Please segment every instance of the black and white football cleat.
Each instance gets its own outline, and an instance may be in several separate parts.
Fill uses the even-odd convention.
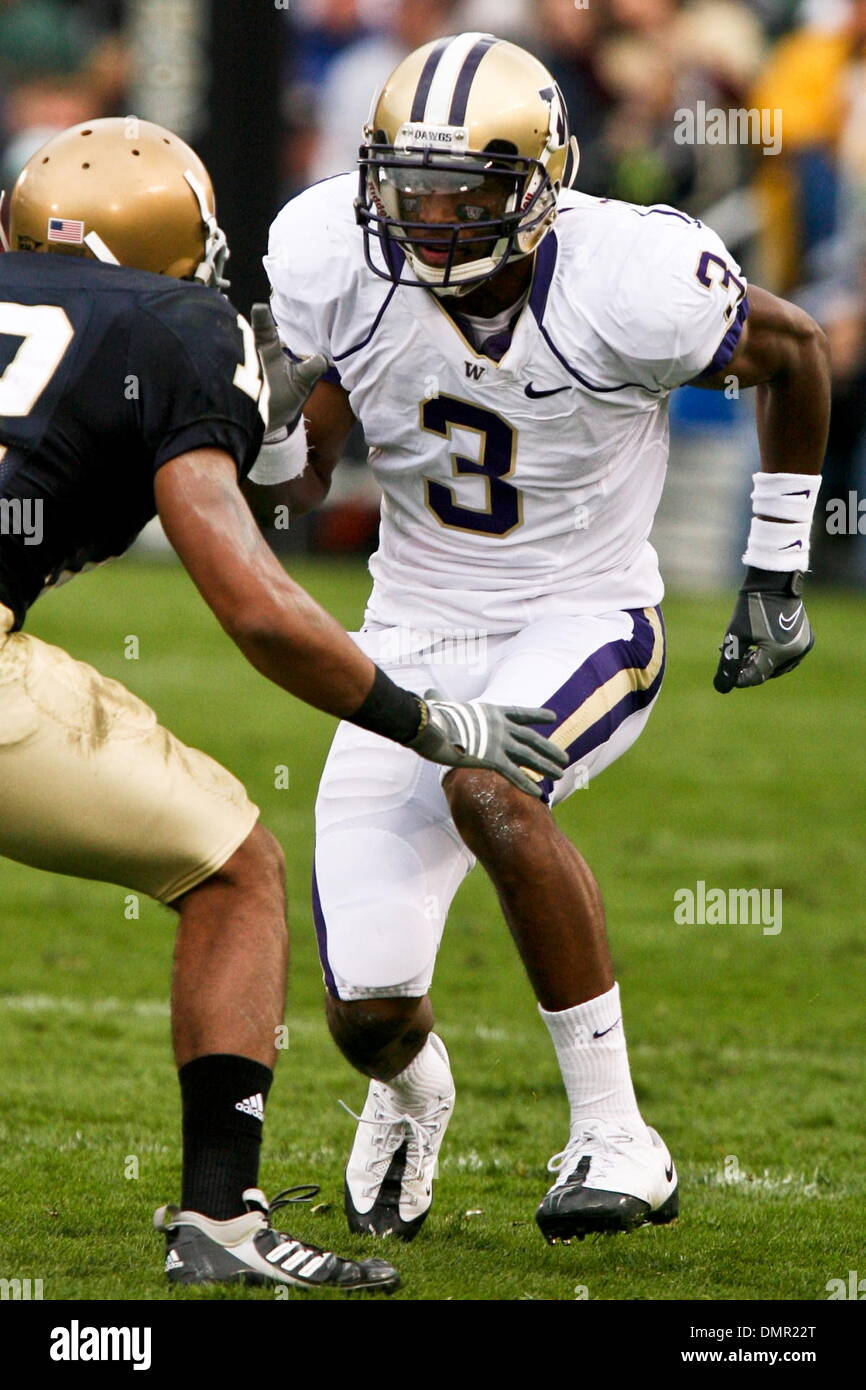
[[[536,1211],[536,1222],[549,1243],[583,1238],[588,1234],[625,1232],[646,1224],[665,1225],[678,1216],[678,1189],[676,1172],[669,1152],[657,1132],[648,1127],[641,1135],[604,1120],[588,1121],[549,1163],[548,1170],[559,1175]]]
[[[430,1210],[438,1155],[454,1106],[455,1090],[439,1098],[423,1116],[412,1116],[396,1111],[386,1086],[374,1081],[370,1084],[367,1100],[359,1121],[354,1144],[345,1174],[345,1209],[350,1230],[354,1233],[383,1237],[391,1235],[408,1242],[417,1235]]]
[[[391,1294],[401,1285],[397,1271],[381,1258],[358,1261],[347,1260],[274,1229],[271,1218],[278,1209],[295,1201],[309,1200],[319,1189],[315,1187],[288,1189],[270,1203],[259,1189],[251,1188],[242,1193],[248,1212],[227,1221],[216,1221],[194,1211],[183,1211],[171,1205],[158,1208],[154,1215],[154,1227],[166,1235],[165,1273],[171,1285],[237,1282],[255,1286],[271,1282],[306,1289],[334,1288],[345,1292],[370,1291]],[[303,1191],[303,1197],[291,1195]]]

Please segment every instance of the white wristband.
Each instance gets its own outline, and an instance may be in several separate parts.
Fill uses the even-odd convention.
[[[759,473],[753,475],[752,507],[753,517],[746,549],[742,559],[745,564],[758,568],[782,572],[808,569],[810,530],[821,481],[819,476],[788,473]]]
[[[753,475],[752,508],[754,515],[782,521],[811,523],[817,500],[821,482],[821,475],[803,475],[791,473],[771,473],[759,472]]]
[[[261,486],[274,486],[300,477],[307,466],[307,444],[305,423],[302,416],[295,428],[287,437],[266,438],[253,466],[248,475],[249,481]]]
[[[783,572],[809,569],[809,525],[801,523],[787,523],[753,518],[746,550],[742,557],[743,563],[760,569]]]

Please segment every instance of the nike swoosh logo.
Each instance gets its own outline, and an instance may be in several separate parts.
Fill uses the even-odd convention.
[[[571,389],[570,386],[566,386],[549,390],[536,390],[530,382],[525,388],[525,394],[531,399],[539,399],[552,396]]]
[[[790,632],[803,610],[802,602],[787,621],[784,615],[779,614],[779,623],[783,630]]]
[[[781,548],[784,550],[795,548],[802,548],[803,544],[802,540],[798,540]]]
[[[615,1028],[621,1021],[621,1016],[614,1023],[604,1030],[593,1032],[593,1038],[599,1038],[604,1036]]]
[[[670,1182],[673,1180],[674,1170],[672,1162],[670,1162],[669,1166],[666,1166],[665,1171],[666,1180]]]
[[[788,492],[781,495],[785,496],[804,496],[808,497],[810,493],[809,489],[805,489],[800,491]]]

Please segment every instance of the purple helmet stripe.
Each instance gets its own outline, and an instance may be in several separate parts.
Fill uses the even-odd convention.
[[[479,66],[488,50],[499,41],[491,36],[485,36],[474,45],[465,60],[457,79],[450,109],[448,123],[453,126],[461,126],[465,121],[471,86]]]
[[[439,41],[431,51],[422,70],[414,98],[410,116],[411,122],[420,122],[424,120],[427,102],[434,77],[440,61],[446,49],[451,42],[451,38],[447,37]]]

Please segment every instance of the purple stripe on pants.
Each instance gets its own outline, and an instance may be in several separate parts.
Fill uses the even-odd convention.
[[[334,998],[339,998],[336,982],[329,961],[327,949],[327,930],[321,904],[314,861],[312,877],[312,907],[319,954],[325,978],[325,982],[329,992]]]
[[[555,711],[558,717],[556,726],[536,725],[537,731],[548,737],[563,723],[601,686],[623,669],[646,667],[650,662],[655,644],[655,633],[643,610],[626,610],[634,621],[633,637],[608,643],[594,652],[552,696],[544,701],[545,706]],[[569,767],[581,761],[593,750],[609,740],[615,731],[630,715],[651,703],[660,688],[665,672],[665,652],[656,678],[646,690],[632,690],[568,746]],[[545,779],[541,784],[544,800],[548,802],[555,785],[551,779]],[[664,626],[661,609],[657,607],[655,611],[661,623],[664,636]]]

